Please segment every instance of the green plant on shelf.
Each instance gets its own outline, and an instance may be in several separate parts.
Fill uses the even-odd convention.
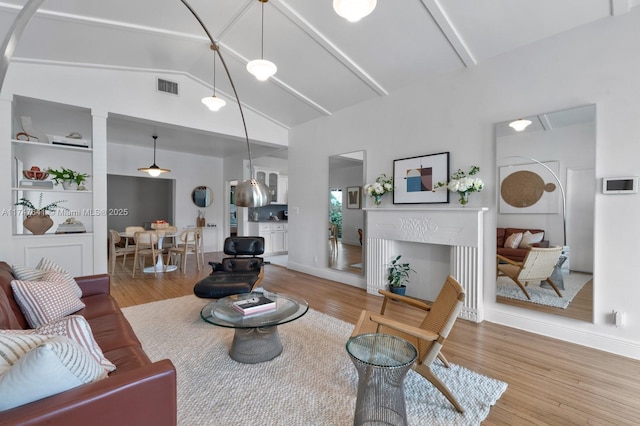
[[[84,173],[77,172],[63,167],[59,169],[48,169],[47,172],[53,176],[52,179],[57,185],[64,182],[72,183],[76,183],[80,187],[86,180],[91,175]]]

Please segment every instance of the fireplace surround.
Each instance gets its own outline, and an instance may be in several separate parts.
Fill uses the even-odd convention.
[[[408,242],[450,246],[450,274],[458,280],[465,290],[466,295],[464,305],[458,317],[480,323],[484,320],[483,297],[483,228],[484,214],[489,208],[428,208],[366,208],[366,270],[367,292],[378,295],[378,290],[387,288],[386,276],[388,260],[397,253],[398,242]]]

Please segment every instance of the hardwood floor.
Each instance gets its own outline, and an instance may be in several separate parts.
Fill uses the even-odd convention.
[[[619,356],[487,322],[477,324],[463,320],[457,320],[443,350],[450,361],[485,375],[507,382],[509,386],[483,424],[487,425],[524,424],[551,425],[638,425],[640,416],[640,361]],[[297,295],[306,299],[311,308],[354,324],[362,309],[377,311],[381,304],[381,298],[367,294],[365,290],[289,270],[275,265],[267,265],[262,285],[265,289]],[[211,272],[209,265],[198,273],[192,255],[187,266],[187,273],[174,272],[159,274],[156,279],[151,273],[131,278],[131,258],[123,268],[122,261],[117,261],[116,272],[112,278],[112,293],[122,307],[191,294],[194,283]],[[420,317],[415,311],[392,304],[390,312],[406,321],[418,321]],[[206,261],[219,260],[222,253],[206,254]]]

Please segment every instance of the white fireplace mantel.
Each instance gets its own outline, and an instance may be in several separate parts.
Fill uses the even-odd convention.
[[[488,208],[421,208],[366,208],[366,234],[367,238],[366,269],[367,291],[372,294],[378,294],[378,289],[387,288],[386,269],[387,261],[395,251],[395,242],[400,241],[451,246],[450,274],[460,282],[466,293],[465,302],[459,317],[477,322],[484,320],[483,298],[483,217]]]

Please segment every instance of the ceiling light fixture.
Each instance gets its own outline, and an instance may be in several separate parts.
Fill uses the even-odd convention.
[[[375,9],[378,0],[333,0],[333,8],[337,14],[351,22],[356,22],[368,15]]]
[[[261,59],[253,60],[248,63],[246,67],[248,71],[256,77],[260,81],[265,81],[277,72],[277,66],[272,62],[264,59],[264,4],[269,0],[258,0],[261,4],[261,12],[262,16],[261,21]]]
[[[138,171],[144,172],[149,174],[150,176],[155,177],[156,177],[163,173],[169,172],[172,170],[161,168],[156,165],[156,148],[157,136],[155,135],[153,136],[154,142],[154,158],[153,163],[151,166],[144,168],[138,168]]]
[[[269,204],[271,199],[267,185],[252,178],[250,178],[236,186],[234,194],[234,201],[236,206],[243,207],[261,207]],[[248,153],[249,167],[250,176],[253,172],[251,150],[245,117],[237,91],[229,70],[223,56],[209,31],[201,19],[192,7],[188,4],[186,0],[180,0],[189,10],[199,23],[208,37],[211,43],[211,48],[217,53],[223,66],[234,94],[239,110],[243,126]]]
[[[213,95],[209,97],[205,97],[201,100],[203,104],[207,106],[211,111],[217,111],[226,105],[226,101],[220,98],[216,97],[215,88],[216,90],[216,58],[217,46],[211,45],[210,48],[214,50],[213,85]]]
[[[532,123],[530,120],[524,119],[519,119],[509,123],[509,127],[513,128],[516,131],[522,131]]]

